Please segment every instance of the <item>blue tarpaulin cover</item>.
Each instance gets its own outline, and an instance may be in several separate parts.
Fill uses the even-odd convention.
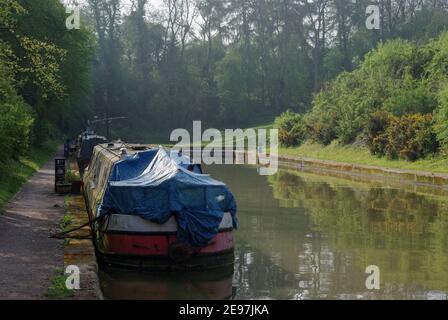
[[[233,226],[237,229],[236,202],[229,188],[222,182],[215,180],[208,175],[192,172],[186,169],[187,165],[179,163],[178,159],[167,153],[163,148],[136,153],[118,162],[113,166],[108,185],[98,212],[99,216],[111,210],[123,214],[136,215],[156,223],[163,224],[167,222],[172,215],[176,216],[178,227],[178,239],[194,247],[202,247],[207,245],[217,234],[225,212],[230,212],[233,220]]]

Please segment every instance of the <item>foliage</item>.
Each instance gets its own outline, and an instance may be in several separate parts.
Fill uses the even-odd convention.
[[[79,124],[73,123],[80,120],[75,115],[86,113],[89,77],[89,66],[92,49],[90,32],[85,29],[69,32],[65,26],[66,15],[64,6],[57,0],[36,1],[6,0],[0,10],[0,67],[2,72],[1,87],[1,112],[7,116],[1,119],[2,147],[16,158],[25,152],[29,143],[42,145],[47,140],[54,138],[56,132],[64,131],[68,133],[75,128],[75,132],[79,130]],[[14,150],[9,150],[5,144],[14,146]]]
[[[82,8],[81,29],[68,31],[65,26],[66,12],[63,4],[57,0],[30,1],[22,0],[4,0],[0,9],[0,59],[2,66],[12,71],[8,81],[18,95],[32,110],[34,124],[27,138],[33,145],[62,132],[72,135],[78,132],[92,116],[127,116],[130,120],[114,123],[111,135],[127,140],[146,140],[150,137],[166,135],[173,128],[190,126],[192,120],[202,120],[206,126],[225,128],[245,126],[257,117],[273,117],[287,110],[304,113],[312,109],[300,122],[296,132],[306,126],[308,138],[326,145],[335,140],[344,144],[358,141],[371,114],[379,110],[386,110],[397,116],[413,113],[432,113],[440,103],[439,91],[446,76],[446,52],[448,35],[427,43],[429,39],[437,37],[446,27],[448,8],[442,3],[429,0],[391,1],[391,6],[383,7],[382,32],[371,32],[365,29],[365,10],[368,0],[358,0],[358,4],[335,0],[311,2],[298,1],[186,0],[163,2],[157,15],[148,14],[148,0],[135,0],[130,11],[123,10],[123,0],[86,0]]]
[[[145,139],[168,132],[175,127],[191,125],[191,121],[200,119],[208,126],[223,128],[247,126],[254,116],[276,116],[288,109],[302,113],[321,103],[323,114],[314,113],[312,119],[317,125],[311,129],[310,137],[327,145],[335,138],[344,143],[354,142],[362,131],[368,114],[382,107],[399,116],[410,112],[428,113],[436,107],[436,100],[429,84],[420,82],[424,72],[418,68],[431,56],[421,55],[412,41],[424,42],[443,31],[448,15],[446,6],[426,0],[420,1],[417,10],[415,0],[405,1],[391,0],[391,6],[384,7],[381,33],[365,29],[365,7],[370,4],[367,0],[358,0],[357,4],[347,1],[330,0],[313,2],[295,1],[185,0],[163,2],[158,15],[148,15],[147,0],[135,0],[132,12],[122,12],[119,0],[89,0],[85,11],[91,26],[97,35],[98,48],[95,58],[93,91],[94,111],[99,117],[108,114],[129,116],[129,123],[114,123],[114,136],[135,139],[138,132]],[[129,130],[130,121],[136,129],[145,125],[145,119],[152,119],[152,125],[144,130]],[[380,43],[385,43],[373,53],[364,56]],[[389,44],[388,39],[407,38]],[[332,93],[318,93],[334,87]],[[320,96],[311,103],[314,95]],[[327,86],[337,76],[336,81]]]
[[[417,114],[409,114],[400,118],[394,117],[391,119],[389,125],[383,135],[379,135],[381,142],[386,142],[383,147],[386,155],[389,159],[394,159],[398,158],[413,161],[424,157],[431,154],[435,154],[438,149],[437,139],[432,127],[432,116],[429,114],[425,115]]]
[[[287,147],[292,146],[297,146],[301,144],[306,138],[306,127],[302,116],[289,110],[288,110],[276,118],[274,125],[279,131],[279,141],[282,145]]]
[[[379,156],[386,156],[390,159],[404,159],[410,161],[414,161],[436,153],[439,146],[433,126],[432,115],[430,114],[423,115],[419,114],[407,114],[401,117],[394,116],[392,113],[385,111],[377,111],[369,119],[365,131],[366,142],[371,154]]]
[[[366,143],[372,155],[385,156],[386,154],[386,147],[388,143],[388,137],[386,131],[392,122],[397,118],[389,112],[385,111],[377,111],[368,119],[365,131]]]
[[[444,85],[446,86],[440,91],[438,96],[439,106],[436,110],[434,115],[435,120],[434,129],[437,135],[438,140],[444,149],[444,151],[448,151],[448,85]]]
[[[0,149],[4,155],[9,155],[12,159],[17,159],[26,153],[29,145],[29,136],[33,121],[32,113],[30,108],[16,92],[13,85],[14,81],[11,76],[11,73],[0,59],[0,74],[2,74],[0,81]],[[3,157],[0,161],[4,161],[9,157]]]
[[[381,44],[374,50],[366,54],[365,59],[354,71],[341,73],[314,97],[311,110],[304,117],[308,129],[306,134],[311,140],[328,146],[334,139],[343,144],[349,144],[358,141],[365,142],[373,155],[386,156],[392,159],[400,158],[413,161],[437,152],[439,145],[446,146],[448,140],[447,119],[448,91],[445,84],[448,77],[448,63],[446,59],[448,51],[448,32],[420,47],[406,40],[396,40]],[[431,116],[434,112],[434,122]],[[301,119],[296,122],[301,125]]]
[[[308,137],[314,141],[326,145],[330,144],[336,137],[337,115],[337,108],[334,104],[330,106],[326,104],[327,99],[331,99],[332,91],[322,91],[316,95],[313,101],[313,109],[303,117],[309,129]]]
[[[55,269],[55,273],[52,278],[52,283],[50,287],[46,290],[45,296],[49,299],[57,300],[60,299],[65,299],[70,297],[74,295],[73,290],[68,289],[66,286],[66,281],[68,277],[69,276],[65,274],[63,269],[59,268]]]

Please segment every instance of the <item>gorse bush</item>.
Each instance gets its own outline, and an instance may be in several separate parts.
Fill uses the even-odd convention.
[[[319,143],[323,145],[327,145],[331,143],[337,136],[335,131],[336,127],[334,119],[331,113],[320,114],[320,117],[313,118],[313,117],[306,117],[306,123],[309,124],[309,137],[314,141]]]
[[[424,115],[418,114],[409,114],[399,118],[394,116],[387,128],[385,134],[387,138],[387,143],[385,147],[386,156],[390,159],[396,159],[398,158],[413,161],[435,153],[438,149],[438,144],[436,136],[432,126],[432,118],[431,114]]]
[[[436,106],[436,96],[431,90],[430,82],[423,78],[425,74],[423,67],[432,56],[420,52],[415,45],[407,41],[395,40],[382,45],[366,55],[364,62],[355,71],[342,73],[323,90],[315,96],[309,118],[311,138],[316,141],[326,145],[335,139],[344,144],[352,143],[364,130],[366,121],[373,112],[380,110],[386,110],[399,116],[409,113],[428,113],[433,111]]]
[[[370,151],[373,155],[386,156],[390,159],[403,159],[413,161],[437,152],[439,145],[433,126],[432,114],[421,115],[423,114],[408,114],[401,117],[394,116],[392,113],[385,111],[380,111],[373,114],[369,119],[366,126],[365,135],[367,145]]]
[[[386,131],[392,121],[393,121],[397,118],[389,112],[385,111],[378,111],[373,114],[368,120],[366,126],[365,132],[366,144],[370,151],[373,155],[384,156],[386,155],[386,150],[388,143],[388,137]]]
[[[302,116],[301,115],[288,110],[280,115],[275,121],[274,126],[278,129],[279,133],[279,141],[282,145],[287,147],[300,145],[306,138],[306,134],[307,130]]]

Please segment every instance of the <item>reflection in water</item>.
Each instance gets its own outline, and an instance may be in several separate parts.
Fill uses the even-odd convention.
[[[232,280],[233,270],[217,270],[201,273],[192,272],[190,273],[150,273],[144,274],[131,271],[126,271],[102,267],[99,273],[100,283],[104,297],[108,299],[152,300],[164,300],[173,299],[180,300],[191,299],[214,300],[222,300],[231,299],[233,296]]]
[[[448,220],[448,200],[442,196],[423,195],[398,189],[394,189],[296,171],[280,170],[277,175],[270,177],[258,176],[254,168],[229,166],[208,169],[213,175],[229,184],[237,199],[239,207],[240,230],[236,233],[237,257],[234,282],[238,286],[236,298],[308,299],[313,298],[353,298],[376,299],[431,298],[446,299],[448,290],[448,244],[447,240]],[[365,286],[365,268],[369,265],[378,265],[381,271],[381,291],[368,291]]]
[[[256,168],[241,166],[217,166],[205,169],[213,176],[227,183],[237,198],[240,227],[235,233],[236,237],[235,269],[233,279],[237,299],[260,298],[287,299],[446,299],[448,290],[448,205],[447,194],[425,195],[399,189],[296,171],[279,170],[277,175],[270,177],[257,175]],[[232,275],[228,276],[227,280],[210,281],[205,274],[196,276],[195,282],[189,282],[184,274],[177,277],[158,275],[147,278],[106,274],[101,275],[104,290],[109,298],[154,298],[158,299],[193,298],[223,298],[232,296]],[[381,272],[381,290],[368,291],[365,286],[365,268],[369,265],[377,265]]]

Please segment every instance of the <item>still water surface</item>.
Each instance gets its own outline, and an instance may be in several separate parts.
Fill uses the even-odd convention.
[[[105,298],[136,299],[301,299],[448,299],[448,193],[439,191],[434,194],[390,187],[380,183],[369,183],[292,170],[281,170],[274,176],[269,177],[257,175],[257,168],[245,166],[216,166],[205,169],[214,177],[227,183],[237,199],[240,228],[235,232],[236,246],[234,272],[187,275],[144,275],[109,271],[99,273]],[[380,268],[380,290],[367,290],[365,268],[373,264]]]

